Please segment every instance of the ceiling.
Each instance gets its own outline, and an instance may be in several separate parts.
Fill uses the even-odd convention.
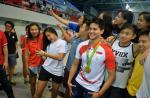
[[[47,4],[53,5],[55,7],[59,8],[63,10],[67,10],[65,9],[69,8],[79,12],[79,9],[71,3],[66,0],[45,0]]]
[[[94,10],[94,14],[95,12],[96,14],[101,12],[104,11],[115,12],[120,9],[127,9],[138,13],[144,11],[150,11],[150,0],[66,0],[68,1],[74,5],[81,11],[86,12],[84,13],[91,14]]]
[[[123,9],[127,9],[135,13],[138,13],[144,11],[148,11],[149,13],[150,9],[150,0],[34,0],[37,1],[46,1],[50,6],[52,5],[56,8],[58,8],[63,11],[69,14],[69,13],[77,15],[76,14],[79,12],[83,12],[88,15],[92,16],[96,16],[101,12],[106,11],[112,13],[112,15],[118,10]]]

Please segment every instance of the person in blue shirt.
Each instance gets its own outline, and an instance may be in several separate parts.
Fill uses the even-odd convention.
[[[68,58],[66,64],[64,78],[64,83],[63,83],[65,88],[66,88],[65,94],[64,98],[70,98],[69,94],[69,90],[67,84],[68,79],[69,75],[69,72],[71,68],[71,66],[75,58],[76,50],[77,46],[82,42],[89,39],[88,34],[88,28],[89,26],[88,21],[84,23],[80,28],[78,35],[78,37],[73,37],[69,39],[67,34],[65,30],[63,29],[61,25],[58,25],[59,29],[61,30],[62,34],[63,35],[65,40],[69,43],[71,44],[71,46]],[[82,98],[81,96],[80,98]],[[67,39],[69,40],[66,40]]]
[[[87,17],[83,16],[83,15],[79,17],[78,22],[73,22],[69,20],[64,19],[53,12],[53,10],[51,10],[47,12],[54,17],[60,22],[65,25],[71,30],[75,33],[79,32],[80,25],[81,26],[82,26],[83,22],[84,24],[87,19]]]

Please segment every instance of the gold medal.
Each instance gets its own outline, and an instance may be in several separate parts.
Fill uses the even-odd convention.
[[[87,66],[85,68],[85,72],[88,73],[92,72],[91,71],[91,68]]]

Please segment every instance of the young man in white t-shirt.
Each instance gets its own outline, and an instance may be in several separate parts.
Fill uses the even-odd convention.
[[[84,94],[84,98],[99,98],[107,89],[111,85],[115,78],[115,61],[113,53],[111,48],[106,44],[102,42],[100,38],[102,33],[103,33],[103,29],[104,25],[103,26],[103,21],[99,19],[93,19],[90,24],[89,31],[89,36],[90,40],[85,41],[79,44],[77,49],[76,52],[76,56],[71,68],[70,74],[69,75],[68,84],[70,91],[71,98],[78,98],[82,93]],[[80,62],[81,62],[81,67],[80,71],[77,76],[75,80],[76,80],[74,88],[73,85],[71,82],[76,72]],[[102,87],[102,83],[104,82],[105,69],[108,71],[109,75],[106,81]]]

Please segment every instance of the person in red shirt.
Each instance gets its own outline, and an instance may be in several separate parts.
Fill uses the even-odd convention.
[[[37,55],[36,52],[38,50],[43,50],[43,36],[40,32],[40,28],[38,24],[36,23],[31,23],[29,26],[27,39],[25,43],[25,63],[26,67],[30,70],[27,71],[29,71],[30,85],[32,97],[34,95],[36,88],[36,84],[37,74],[39,73],[40,67],[42,63],[42,57]]]
[[[1,31],[0,32],[0,82],[2,86],[2,87],[6,93],[8,97],[9,98],[15,98],[13,92],[12,88],[7,78],[6,71],[7,68],[8,70],[8,51],[7,44],[7,40],[4,33]]]
[[[27,38],[27,34],[29,26],[28,24],[25,29],[26,33],[26,34],[21,35],[20,39],[21,41],[22,57],[23,70],[24,84],[28,83],[28,78],[27,67],[25,65],[25,43]]]

